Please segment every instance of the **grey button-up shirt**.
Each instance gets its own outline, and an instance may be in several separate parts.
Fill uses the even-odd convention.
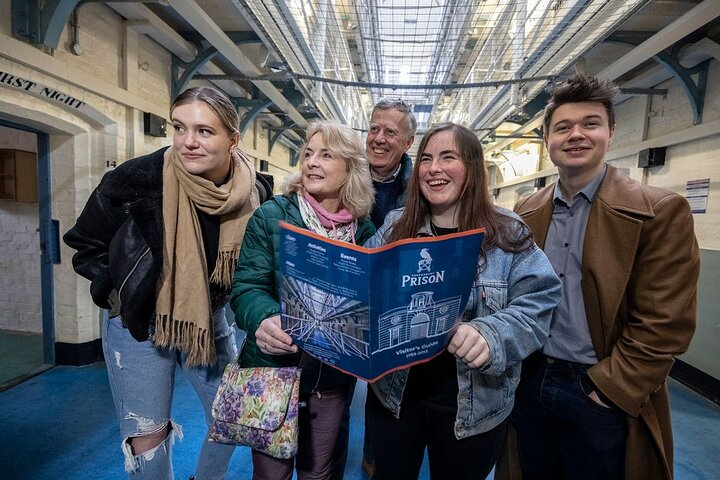
[[[563,296],[561,302],[554,311],[552,318],[549,338],[543,349],[545,355],[565,360],[586,364],[596,364],[597,360],[592,343],[587,322],[581,286],[582,274],[582,257],[585,232],[590,210],[598,189],[608,168],[604,166],[601,172],[575,195],[570,201],[563,197],[559,181],[556,185],[553,199],[554,209],[545,244],[544,251],[563,284]]]

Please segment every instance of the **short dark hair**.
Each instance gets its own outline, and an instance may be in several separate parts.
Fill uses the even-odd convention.
[[[371,120],[376,112],[380,110],[395,110],[407,114],[408,124],[407,139],[415,135],[417,128],[417,120],[412,110],[411,106],[398,97],[394,99],[382,99],[375,104],[370,116]]]
[[[574,74],[568,78],[565,82],[555,87],[551,98],[545,108],[544,114],[543,125],[545,136],[549,133],[551,119],[554,112],[561,106],[568,103],[591,102],[598,102],[602,104],[607,112],[610,128],[615,127],[615,118],[613,100],[619,90],[618,86],[613,82],[609,80],[601,80],[595,77],[589,76],[582,74]]]

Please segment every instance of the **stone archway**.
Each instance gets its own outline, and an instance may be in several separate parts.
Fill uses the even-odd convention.
[[[104,172],[107,157],[117,158],[117,126],[113,120],[94,109],[91,116],[67,110],[46,102],[36,96],[23,94],[0,87],[0,116],[7,121],[23,126],[47,136],[47,155],[38,160],[39,186],[38,208],[39,212],[38,231],[49,227],[50,219],[58,219],[60,235],[73,225],[90,193]],[[51,337],[51,345],[83,345],[89,342],[99,344],[100,332],[100,311],[91,302],[86,281],[77,277],[72,270],[70,261],[72,252],[60,245],[60,264],[54,265],[42,264],[42,288],[40,292],[29,292],[25,294],[42,296],[44,335]],[[75,363],[72,359],[68,360],[56,357],[57,363]]]

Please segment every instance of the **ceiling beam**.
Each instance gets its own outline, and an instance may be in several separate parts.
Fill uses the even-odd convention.
[[[705,0],[689,11],[619,59],[596,76],[603,79],[614,80],[660,52],[670,47],[678,41],[716,18],[720,15],[720,0]]]
[[[249,76],[259,76],[262,72],[254,64],[235,44],[194,0],[169,0],[170,6],[178,12],[187,21],[236,68],[242,73]],[[308,122],[300,113],[270,81],[264,80],[257,80],[252,82],[261,91],[279,108],[283,111],[299,126],[303,128],[307,128]]]
[[[106,4],[127,20],[136,22],[133,29],[149,36],[184,62],[189,63],[194,60],[197,54],[197,50],[194,45],[187,41],[163,20],[155,14],[147,7],[141,3],[115,2],[110,1]]]
[[[186,40],[169,25],[144,5],[139,3],[117,2],[108,2],[108,6],[114,10],[130,22],[133,30],[146,35],[154,40],[185,63],[192,63],[198,55],[197,47]],[[235,81],[228,81],[218,80],[212,82],[232,97],[240,97],[247,93]],[[222,70],[213,63],[208,63],[198,71],[203,74],[224,74]]]
[[[712,20],[720,16],[720,2],[716,0],[705,0],[638,46],[600,72],[596,76],[604,79],[613,80],[636,67],[651,58],[659,52],[667,48]],[[519,134],[527,132],[542,125],[543,112],[542,111],[513,133]],[[492,146],[492,150],[500,150],[514,142],[511,138],[499,142]]]
[[[148,36],[185,63],[190,63],[194,61],[198,54],[196,46],[181,36],[169,25],[146,6],[140,3],[128,2],[110,2],[106,4],[131,23],[133,30]],[[247,92],[230,78],[225,79],[212,79],[212,83],[225,92],[232,98],[247,97]],[[226,76],[225,72],[212,62],[209,62],[199,69],[199,74],[210,75],[219,75]],[[302,137],[293,132],[287,132],[293,140],[302,140]]]

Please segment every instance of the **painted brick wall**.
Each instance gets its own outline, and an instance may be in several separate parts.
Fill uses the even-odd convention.
[[[89,3],[78,6],[78,18],[77,41],[84,51],[80,57],[70,52],[70,47],[72,43],[72,28],[69,21],[61,35],[57,48],[54,53],[55,58],[64,62],[78,67],[96,78],[112,84],[118,84],[122,71],[122,18],[107,7],[99,3]]]
[[[2,275],[0,275],[0,329],[17,331],[38,333],[42,332],[40,274],[40,258],[37,204],[0,201],[0,242],[4,246],[0,255],[0,263],[2,263]]]
[[[39,48],[47,55],[65,63],[67,68],[85,73],[84,85],[71,84],[44,69],[41,61],[34,69],[21,59],[0,58],[0,70],[55,88],[88,104],[103,115],[102,125],[29,95],[0,86],[0,111],[49,132],[52,178],[52,217],[60,220],[61,233],[71,227],[110,162],[120,163],[135,156],[145,154],[171,143],[173,129],[168,127],[168,138],[154,138],[143,134],[142,113],[92,91],[102,92],[107,83],[123,88],[159,107],[160,112],[168,112],[170,104],[170,78],[171,55],[153,40],[131,30],[127,32],[121,17],[103,3],[86,3],[79,8],[79,42],[85,51],[80,57],[69,52],[71,29],[67,23],[57,49]],[[100,310],[93,305],[89,293],[89,282],[74,273],[71,264],[72,250],[61,243],[61,264],[54,266],[55,320],[55,338],[58,342],[81,343],[100,338]],[[28,245],[39,245],[39,240],[28,239],[28,235],[35,234],[38,225],[37,212],[32,215],[22,207],[0,202],[0,225],[5,229],[19,232],[13,241],[0,238],[3,251],[11,254],[6,258],[0,257],[3,274],[11,261],[20,263],[18,270],[26,272],[34,268],[31,262],[19,260],[23,248]],[[18,275],[5,275],[0,282],[0,308],[7,299],[22,299],[10,314],[0,310],[0,328],[6,328],[4,322],[34,313],[37,320],[36,332],[40,327],[40,278],[38,257],[36,281],[32,285],[17,280]],[[289,169],[287,165],[287,149],[278,145],[273,151],[271,162],[275,167],[271,172],[279,181]],[[9,2],[0,2],[0,34],[11,35]],[[267,152],[267,139],[260,139],[259,151]],[[37,303],[34,311],[28,306],[26,297],[32,297]],[[128,42],[128,58],[123,58],[123,40]],[[24,221],[3,219],[2,212]],[[253,146],[252,132],[244,140]],[[35,145],[34,135],[28,144]]]
[[[23,203],[0,199],[0,243],[3,247],[0,251],[0,317],[0,330],[7,330],[38,333],[42,332],[40,274],[40,249],[38,228],[39,220],[37,203]],[[35,135],[0,126],[0,148],[11,148],[35,152],[36,148]]]

